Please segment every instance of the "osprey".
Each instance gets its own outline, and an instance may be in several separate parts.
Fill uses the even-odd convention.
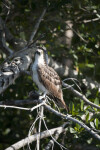
[[[53,68],[49,67],[48,64],[48,57],[46,49],[42,48],[43,47],[38,47],[36,51],[35,50],[34,61],[31,67],[32,72],[32,76],[33,80],[38,87],[39,89],[43,94],[42,98],[46,96],[46,94],[52,95],[54,98],[55,103],[59,106],[66,109],[68,112],[68,109],[65,103],[63,98],[62,87],[62,80],[61,82],[60,78]]]

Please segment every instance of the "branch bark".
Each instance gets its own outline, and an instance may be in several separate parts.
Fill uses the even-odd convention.
[[[6,150],[17,150],[23,147],[29,143],[33,143],[31,142],[36,141],[38,136],[40,135],[40,139],[48,137],[51,135],[52,135],[56,132],[54,131],[58,131],[59,133],[59,134],[65,131],[65,128],[64,130],[63,126],[60,127],[48,130],[50,131],[48,132],[47,130],[37,134],[35,134],[29,137],[27,137],[24,139],[23,139],[20,141],[16,143],[5,149]]]
[[[0,16],[0,47],[7,55],[11,55],[13,52],[6,44],[5,31],[5,25],[2,19],[1,18]]]
[[[91,134],[96,138],[99,140],[100,140],[100,136],[95,132],[87,126],[82,122],[70,116],[69,114],[65,115],[55,110],[46,104],[44,105],[46,109],[60,117],[64,119],[72,121],[79,124],[80,126],[84,128]]]
[[[53,113],[57,115],[58,116],[63,119],[72,121],[79,124],[79,125],[85,129],[92,135],[94,136],[92,137],[98,138],[96,139],[100,140],[100,136],[90,128],[87,126],[82,122],[70,116],[69,114],[65,115],[55,110],[45,103],[43,103],[43,105],[48,111]],[[44,101],[40,100],[36,100],[33,102],[37,103],[35,102],[39,103],[42,103]],[[30,109],[29,108],[29,110],[30,110]]]
[[[18,76],[23,72],[27,70],[31,62],[31,58],[28,53],[28,56],[27,53],[25,54],[21,55],[23,56],[19,55],[19,56],[14,58],[9,64],[9,62],[5,62],[1,68],[0,75],[0,93],[1,93],[7,88],[8,88],[9,85],[13,84],[13,83]]]
[[[77,96],[87,103],[87,104],[91,105],[91,106],[96,108],[99,109],[100,109],[100,106],[97,105],[89,101],[85,96],[85,95],[82,94],[76,90],[71,86],[69,89],[71,91]],[[68,87],[68,84],[67,84],[63,82],[62,83],[64,87]]]
[[[53,139],[49,141],[49,143],[46,145],[46,147],[44,148],[44,150],[50,150],[52,146],[54,146],[54,140]],[[61,132],[58,131],[55,132],[54,136],[53,136],[56,141],[59,137],[60,136]],[[67,125],[68,123],[66,123],[63,126],[64,129],[66,125]],[[65,132],[67,132],[65,131]],[[65,129],[66,130],[66,129]]]

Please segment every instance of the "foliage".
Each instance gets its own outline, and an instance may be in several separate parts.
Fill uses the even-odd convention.
[[[83,83],[82,84],[82,79],[90,78],[92,82],[93,81],[97,81],[98,84],[100,84],[100,67],[99,63],[100,55],[100,9],[100,4],[99,0],[92,1],[90,0],[55,0],[56,1],[50,0],[51,1],[43,0],[25,0],[13,1],[9,0],[0,2],[0,16],[5,20],[8,27],[13,35],[17,38],[21,38],[28,41],[37,19],[40,15],[44,7],[48,5],[48,9],[46,14],[38,30],[37,37],[45,32],[43,39],[39,40],[38,43],[43,43],[47,47],[48,53],[54,59],[64,64],[66,60],[70,59],[72,63],[71,68],[77,72],[77,76],[73,76],[80,81],[80,84],[82,91],[90,101],[96,104],[100,105],[100,94],[99,89],[95,87],[91,89]],[[16,110],[4,109],[0,109],[0,150],[4,149],[14,143],[27,136],[30,127],[32,123],[36,116],[36,111],[29,113],[24,111]],[[87,126],[100,131],[100,110],[87,105],[83,101],[76,97],[70,92],[66,89],[64,92],[64,98],[66,102],[70,109],[70,113],[79,120],[83,119]],[[71,150],[79,149],[77,145],[83,144],[83,148],[85,144],[87,147],[91,146],[95,149],[100,148],[100,142],[93,138],[93,137],[77,124],[73,124],[72,121],[68,128],[64,142],[65,146]],[[14,85],[12,85],[0,96],[0,100],[6,100],[27,99],[29,92],[33,90],[37,89],[34,84],[30,76],[23,75],[15,81]],[[62,125],[64,121],[48,112],[45,112],[46,120],[48,128],[53,128]],[[72,25],[72,28],[77,32],[73,32],[72,38],[71,36],[68,43],[68,37],[65,36],[68,29],[67,22],[70,21]],[[48,142],[49,137],[48,139],[43,139],[41,143],[41,147],[45,147]],[[2,51],[0,56],[1,62],[7,57]],[[63,140],[63,134],[59,139],[60,144]],[[55,149],[58,149],[58,147],[55,143]],[[94,20],[95,18],[99,18],[95,22]],[[9,11],[6,6],[7,6],[11,9]],[[34,149],[34,144],[33,142],[32,149]],[[79,36],[80,35],[84,40],[82,40]],[[10,46],[12,49],[13,47],[11,44]],[[70,46],[67,45],[71,42]],[[66,113],[63,109],[62,112]],[[45,129],[42,125],[43,130]]]

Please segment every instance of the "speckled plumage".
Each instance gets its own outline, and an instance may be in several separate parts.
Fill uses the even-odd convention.
[[[45,56],[44,58],[45,52],[39,48],[36,52],[35,55],[35,59],[33,64],[32,65],[32,76],[33,80],[36,84],[41,92],[45,93],[46,94],[50,94],[54,96],[56,98],[54,99],[58,106],[59,105],[61,107],[66,108],[64,109],[68,110],[66,105],[63,99],[62,86],[62,81],[61,81],[59,76],[53,68],[49,67],[46,61],[45,60]]]

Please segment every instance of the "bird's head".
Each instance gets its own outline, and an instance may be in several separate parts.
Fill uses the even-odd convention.
[[[43,47],[37,47],[37,50],[35,52],[35,61],[37,61],[39,63],[44,64],[48,64],[48,55],[46,49]]]

